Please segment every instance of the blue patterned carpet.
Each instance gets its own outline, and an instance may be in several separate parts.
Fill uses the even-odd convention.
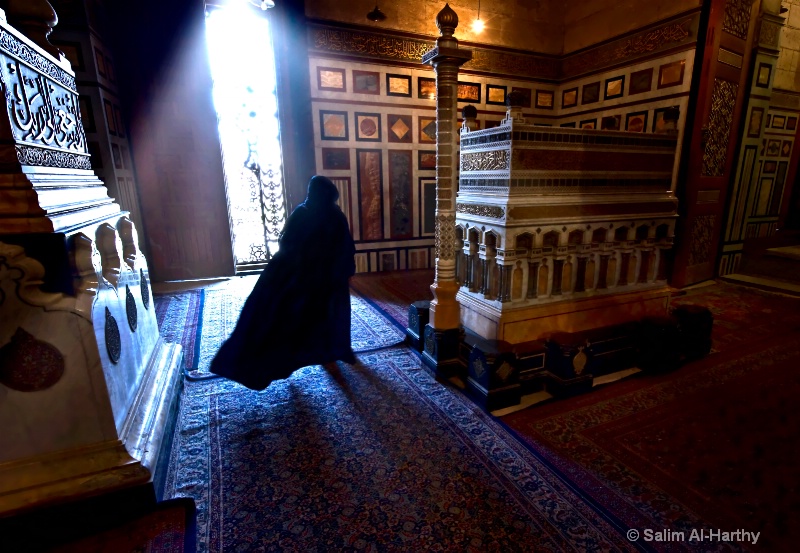
[[[400,346],[358,355],[360,364],[327,370],[319,366],[305,368],[257,393],[225,380],[186,382],[165,491],[167,497],[194,497],[198,506],[198,551],[404,551],[609,551],[633,549],[613,520],[597,511],[499,424],[455,390],[434,380],[413,350]]]

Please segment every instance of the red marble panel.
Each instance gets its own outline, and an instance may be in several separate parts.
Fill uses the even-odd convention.
[[[361,240],[379,240],[383,238],[382,228],[383,224],[382,157],[382,150],[357,150],[358,179],[359,195],[360,200],[359,205],[360,212]]]
[[[607,171],[624,172],[628,171],[671,172],[674,160],[674,152],[660,153],[651,153],[645,152],[634,154],[626,152],[600,151],[531,149],[514,151],[512,157],[512,165],[513,169],[534,170],[567,171],[581,170],[590,171]]]

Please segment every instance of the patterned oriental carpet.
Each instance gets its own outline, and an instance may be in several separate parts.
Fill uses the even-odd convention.
[[[707,306],[715,317],[712,336],[714,349],[721,352],[739,348],[742,352],[752,352],[763,346],[763,342],[774,336],[791,336],[800,334],[800,300],[793,297],[758,290],[724,282],[717,282],[712,285],[690,289],[683,294],[672,298],[671,307],[686,303],[693,303]]]
[[[196,550],[195,506],[191,500],[183,498],[161,502],[149,512],[117,526],[72,542],[49,549],[49,553],[190,553]]]
[[[191,497],[197,502],[197,543],[199,551],[622,551],[631,549],[616,521],[595,508],[504,428],[456,390],[435,381],[412,350],[400,344],[358,354],[358,365],[339,364],[336,368],[307,367],[257,393],[224,379],[188,380],[183,390],[164,497]],[[202,294],[160,296],[164,335],[186,338],[188,347],[204,339],[203,327],[221,322],[205,313]],[[411,286],[405,298],[384,296],[379,302],[365,302],[384,313],[393,309],[399,319],[380,317],[369,330],[379,335],[405,326],[406,301],[420,298]],[[197,313],[198,323],[185,329],[165,328],[190,312]]]
[[[800,311],[798,301],[722,283],[685,292],[671,303],[704,303],[715,313],[714,354],[665,375],[639,375],[581,396],[544,404],[496,420],[478,408],[457,389],[434,380],[411,348],[391,344],[357,354],[359,364],[304,368],[259,393],[223,379],[186,381],[165,490],[166,497],[192,497],[197,503],[198,551],[674,551],[787,550],[800,539],[797,472],[799,417],[793,406],[800,383]],[[378,313],[368,329],[378,335],[404,329],[409,302],[428,298],[432,271],[354,276],[352,294]],[[204,312],[210,290],[159,297],[162,333],[200,351],[210,326],[223,326],[224,319]],[[680,532],[694,529],[761,532],[757,546],[738,543],[627,540],[630,529]],[[353,325],[354,341],[361,331]]]
[[[186,382],[165,492],[167,497],[193,497],[197,503],[198,551],[205,551],[503,551],[629,551],[626,539],[613,520],[598,511],[496,422],[459,393],[435,381],[410,349],[402,346],[360,355],[360,364],[328,370],[318,366],[304,368],[262,392],[254,392],[222,380]]]

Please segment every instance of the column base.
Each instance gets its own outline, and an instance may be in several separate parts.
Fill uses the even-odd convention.
[[[408,326],[406,330],[407,340],[413,348],[420,352],[424,351],[424,330],[429,321],[430,300],[413,302],[409,308],[408,317]]]
[[[464,378],[466,374],[465,367],[459,360],[458,355],[460,342],[463,338],[464,333],[461,328],[438,330],[427,324],[424,329],[424,350],[422,354],[423,362],[432,369],[436,377],[446,379],[456,376]]]
[[[592,295],[547,303],[533,303],[526,305],[503,304],[499,306],[494,302],[486,301],[462,290],[457,297],[461,307],[461,321],[462,325],[484,338],[502,340],[515,344],[543,338],[555,332],[577,332],[639,320],[646,316],[663,316],[667,314],[671,289],[664,284],[655,284],[646,289],[623,292]]]
[[[475,402],[486,410],[491,411],[520,404],[522,393],[519,366],[516,362],[516,356],[507,342],[495,340],[486,340],[472,334],[464,340],[465,350],[469,350],[467,361],[467,392]]]

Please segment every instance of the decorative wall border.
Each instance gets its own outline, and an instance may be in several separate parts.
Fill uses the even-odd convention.
[[[461,67],[463,71],[484,71],[499,75],[530,77],[534,75],[537,79],[558,80],[561,74],[561,60],[557,57],[547,57],[538,55],[507,52],[473,46],[466,43],[461,43],[472,52],[472,59]]]
[[[561,80],[572,79],[587,73],[594,73],[614,65],[629,64],[639,57],[656,54],[675,48],[693,46],[697,40],[700,12],[698,11],[679,19],[663,22],[652,28],[641,30],[633,34],[584,50],[566,55],[561,62]]]
[[[412,38],[400,35],[392,36],[389,31],[378,33],[364,30],[343,28],[312,23],[309,27],[311,51],[359,56],[409,62],[423,63],[426,58],[434,57],[438,52],[434,39]],[[537,78],[554,80],[558,78],[560,73],[560,60],[556,57],[505,51],[481,47],[464,43],[473,53],[473,58],[462,67],[465,71],[486,71],[498,75],[520,76],[529,78],[535,74]]]
[[[392,60],[420,62],[424,54],[435,46],[435,42],[431,40],[417,39],[400,36],[392,36],[388,30],[380,33],[313,24],[309,24],[309,44],[312,51],[352,55]]]
[[[573,79],[585,74],[604,70],[613,65],[629,64],[638,58],[681,47],[689,48],[696,44],[700,15],[698,11],[682,15],[591,48],[560,56],[536,55],[508,49],[488,48],[468,43],[461,43],[472,51],[472,59],[462,67],[462,71],[489,72],[496,76],[519,77],[526,79],[561,81]],[[434,50],[437,45],[433,39],[394,34],[389,29],[379,32],[312,22],[308,26],[310,52],[352,56],[421,63],[425,54]]]

